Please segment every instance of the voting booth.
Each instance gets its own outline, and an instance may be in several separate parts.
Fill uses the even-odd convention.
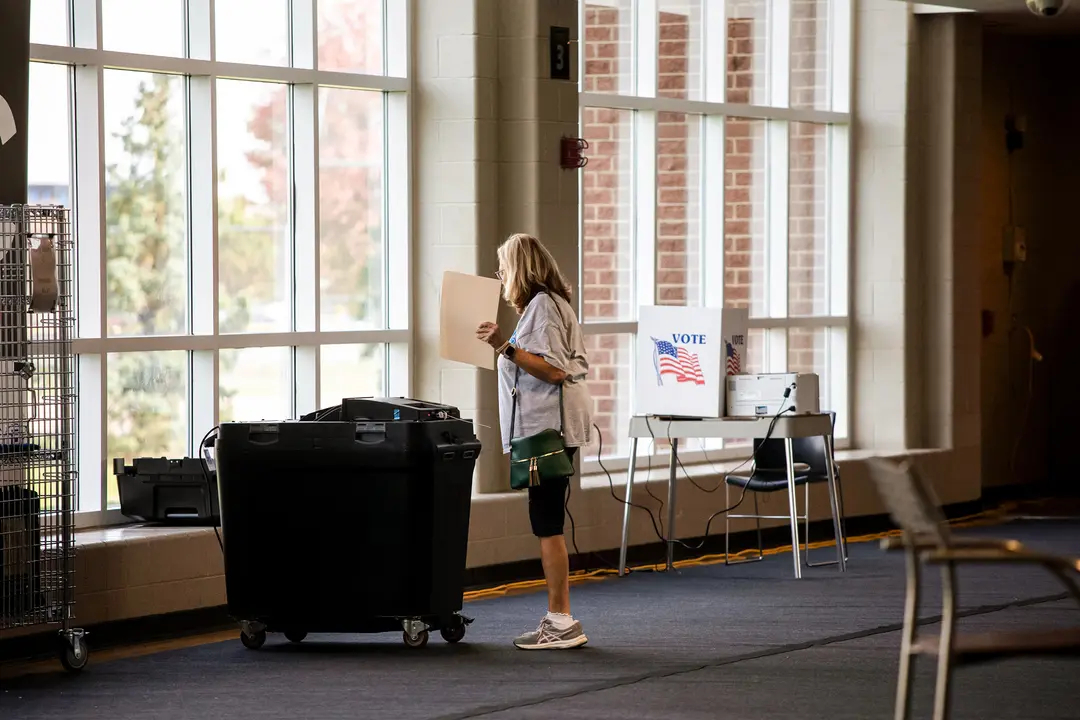
[[[720,417],[724,414],[726,375],[742,373],[745,360],[748,311],[716,308],[669,306],[642,306],[639,315],[635,369],[635,414],[680,417]]]

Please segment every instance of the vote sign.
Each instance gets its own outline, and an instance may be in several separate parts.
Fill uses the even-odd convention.
[[[723,359],[721,338],[722,310],[717,308],[698,308],[655,306],[644,306],[640,308],[635,359],[635,393],[633,406],[634,414],[689,417],[716,417],[720,412],[720,398],[725,384],[721,372]]]

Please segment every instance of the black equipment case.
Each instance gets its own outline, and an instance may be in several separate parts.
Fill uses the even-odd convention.
[[[172,524],[215,524],[219,521],[218,498],[215,473],[211,470],[204,471],[202,460],[194,458],[171,459],[170,458],[135,458],[132,465],[125,465],[124,458],[113,458],[113,472],[117,479],[122,515],[139,521]]]
[[[407,645],[424,646],[430,630],[439,630],[449,642],[461,640],[469,620],[460,615],[463,597],[473,471],[480,447],[470,421],[459,419],[457,409],[446,406],[424,419],[375,420],[347,415],[357,411],[382,418],[416,402],[394,398],[357,403],[343,402],[346,419],[222,424],[215,445],[224,548],[228,612],[241,622],[243,644],[254,649],[262,645],[268,632],[284,632],[289,640],[300,641],[309,632],[380,632],[403,629]],[[342,416],[321,410],[315,417]]]
[[[42,590],[42,563],[41,503],[39,494],[33,490],[15,485],[0,486],[0,619],[15,619],[36,611],[44,605]]]

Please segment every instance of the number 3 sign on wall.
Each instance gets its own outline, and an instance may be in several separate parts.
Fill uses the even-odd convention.
[[[570,67],[570,28],[552,26],[550,30],[550,75],[552,79],[565,80],[571,80]]]

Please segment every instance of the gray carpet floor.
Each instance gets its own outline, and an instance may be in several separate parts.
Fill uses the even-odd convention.
[[[904,582],[902,556],[879,552],[875,544],[852,544],[849,571],[842,575],[833,568],[808,569],[799,581],[792,579],[790,555],[774,556],[753,565],[689,568],[673,575],[645,573],[574,587],[574,610],[591,638],[588,647],[568,653],[524,653],[508,644],[516,633],[533,628],[544,610],[544,596],[533,594],[469,603],[465,612],[476,619],[462,645],[450,646],[435,637],[424,651],[403,647],[399,634],[359,636],[311,636],[299,646],[273,635],[261,651],[247,651],[237,640],[90,665],[81,676],[39,675],[5,681],[0,692],[0,717],[24,720],[69,716],[115,720],[127,718],[328,718],[612,718],[890,718],[892,710]],[[1024,659],[958,670],[954,687],[954,718],[1080,718],[1080,661]],[[1062,588],[1051,576],[1035,568],[992,566],[961,571],[962,631],[1080,625],[1080,610],[1061,599]],[[1047,551],[1080,556],[1080,523],[1016,523],[967,533],[1013,537]],[[916,717],[929,715],[934,667],[924,662],[916,675]],[[923,616],[932,622],[938,611],[936,586],[925,592]]]

